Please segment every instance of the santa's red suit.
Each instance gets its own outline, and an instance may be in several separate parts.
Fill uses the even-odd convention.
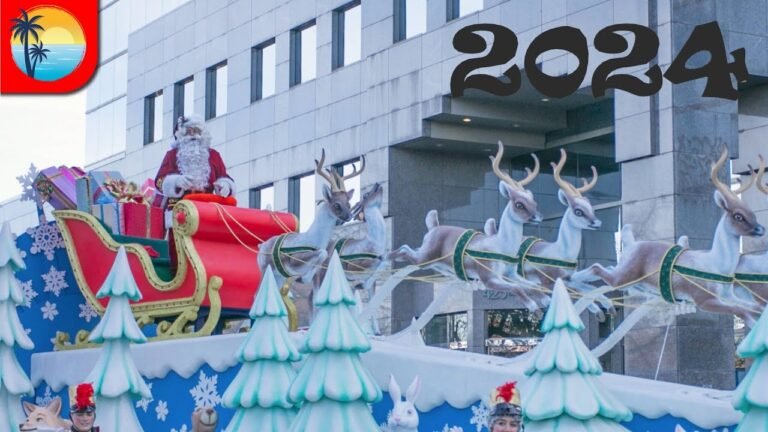
[[[171,195],[163,193],[167,196],[171,196],[175,195],[179,197],[186,193],[194,192],[199,193],[214,193],[214,185],[217,180],[224,179],[232,181],[227,174],[226,167],[220,154],[215,149],[208,149],[209,157],[208,162],[210,170],[206,187],[202,190],[189,189],[184,191],[177,183],[181,179],[174,177],[170,177],[175,181],[173,186],[177,188]],[[178,148],[173,148],[167,152],[157,173],[156,180],[158,189],[166,192],[164,185],[166,179],[168,175],[183,176],[178,164]],[[172,188],[167,187],[168,191]]]
[[[167,152],[155,178],[156,186],[171,203],[190,193],[211,193],[225,197],[235,194],[235,185],[233,179],[227,175],[226,167],[220,154],[215,150],[210,148],[210,136],[205,128],[204,122],[198,116],[180,117],[175,133],[175,140],[171,150]]]
[[[170,206],[190,193],[202,193],[215,194],[224,198],[231,197],[236,191],[234,181],[227,174],[225,165],[219,153],[210,147],[211,138],[202,119],[196,116],[179,117],[174,135],[175,139],[171,149],[166,154],[155,178],[156,185],[166,198],[165,206]],[[171,262],[171,269],[175,271],[177,258],[172,229],[169,234],[169,250]],[[165,225],[167,229],[172,228],[171,211],[166,211]]]

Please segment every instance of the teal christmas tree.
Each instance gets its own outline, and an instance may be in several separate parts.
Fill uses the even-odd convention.
[[[530,364],[525,373],[528,377],[521,387],[522,408],[526,432],[553,432],[560,431],[583,432],[609,432],[628,431],[618,423],[632,420],[632,413],[602,386],[599,379],[602,369],[597,359],[584,344],[578,333],[584,329],[584,325],[575,310],[562,281],[558,280],[555,285],[550,306],[542,323],[542,331],[546,334],[541,344],[537,347]]]
[[[765,387],[768,382],[768,312],[763,311],[762,315],[751,331],[740,344],[737,351],[742,358],[754,358],[753,363],[745,377],[733,394],[733,406],[745,414],[735,432],[768,431],[768,392]]]
[[[85,381],[93,384],[96,399],[97,411],[96,422],[103,432],[142,432],[133,403],[133,399],[152,397],[150,391],[137,369],[130,352],[130,343],[146,343],[146,338],[136,323],[130,305],[130,301],[139,301],[142,297],[131,273],[125,249],[121,245],[111,271],[97,294],[97,298],[111,298],[102,319],[90,335],[89,341],[102,344],[100,356],[94,368]]]
[[[6,221],[0,232],[0,431],[17,431],[24,418],[21,408],[20,396],[25,395],[33,396],[34,392],[32,385],[28,377],[17,361],[14,351],[16,346],[29,351],[35,347],[21,324],[16,310],[17,306],[25,302],[22,289],[15,277],[14,273],[25,268],[24,263],[17,249],[11,231],[10,226]]]
[[[355,300],[341,266],[338,254],[334,251],[324,280],[314,297],[316,315],[301,349],[308,357],[290,388],[289,399],[295,403],[303,403],[299,413],[291,425],[290,432],[319,432],[336,431],[379,432],[378,427],[369,410],[368,404],[379,401],[382,395],[381,390],[361,362],[360,354],[371,350],[371,344],[353,316],[350,307],[355,305]]]
[[[237,409],[225,432],[282,432],[287,431],[297,411],[292,402],[288,400],[288,391],[295,376],[291,363],[300,360],[300,355],[290,337],[284,320],[288,313],[278,289],[272,269],[268,266],[249,314],[254,321],[249,333],[237,352],[236,356],[242,367],[224,394],[222,400],[224,406]]]

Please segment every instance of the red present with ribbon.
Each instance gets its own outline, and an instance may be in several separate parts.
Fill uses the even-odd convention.
[[[101,206],[114,206],[117,211],[117,221],[118,227],[117,231],[120,235],[137,237],[163,239],[165,235],[163,209],[150,206],[142,194],[139,187],[134,183],[121,180],[108,180],[104,182],[104,187],[118,202],[114,204],[105,204]]]
[[[60,210],[65,209],[77,209],[77,194],[76,183],[77,179],[85,176],[85,172],[81,169],[77,167],[72,167],[60,166],[47,168],[41,171],[36,178],[34,183],[34,187],[40,198],[41,203],[47,202],[56,209]]]
[[[127,236],[160,239],[165,238],[164,219],[164,214],[161,208],[151,206],[144,203],[125,202],[118,203],[120,212],[121,234]]]

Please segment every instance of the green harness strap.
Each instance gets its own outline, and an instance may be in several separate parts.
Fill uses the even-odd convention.
[[[677,302],[673,289],[672,278],[675,273],[686,276],[710,282],[721,283],[734,283],[735,277],[726,275],[703,271],[689,267],[676,264],[677,259],[685,250],[682,246],[674,245],[665,254],[662,260],[659,275],[659,283],[660,291],[664,300],[673,304]]]
[[[763,284],[768,283],[768,274],[748,273],[736,273],[734,277],[735,280],[741,282],[754,283],[758,283]]]
[[[551,258],[529,254],[530,250],[534,244],[541,240],[534,237],[528,237],[522,242],[518,252],[518,257],[520,261],[521,265],[518,266],[517,271],[518,275],[525,278],[525,263],[527,262],[539,266],[554,267],[570,269],[577,269],[577,262],[553,258]]]
[[[272,256],[275,267],[279,274],[286,278],[292,277],[292,275],[288,273],[283,264],[282,259],[282,255],[290,255],[303,252],[313,252],[317,250],[316,248],[307,246],[287,247],[284,248],[282,245],[285,239],[288,234],[279,235],[272,250]]]
[[[341,261],[345,262],[357,260],[372,259],[380,259],[379,255],[372,253],[361,253],[342,255],[341,252],[346,243],[349,239],[341,239],[336,242],[334,246],[334,250],[338,253]]]
[[[455,273],[458,278],[463,281],[468,281],[471,280],[467,277],[464,265],[464,256],[467,250],[468,245],[474,236],[478,234],[478,232],[469,228],[461,234],[458,239],[454,248],[452,261]]]

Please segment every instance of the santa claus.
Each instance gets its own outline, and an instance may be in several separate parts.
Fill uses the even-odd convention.
[[[157,187],[161,191],[171,204],[188,194],[195,193],[212,193],[222,197],[230,197],[235,191],[235,183],[227,174],[225,165],[219,153],[215,150],[210,148],[211,137],[205,126],[204,121],[199,116],[191,115],[179,117],[174,133],[174,141],[171,149],[166,154],[155,179]]]

